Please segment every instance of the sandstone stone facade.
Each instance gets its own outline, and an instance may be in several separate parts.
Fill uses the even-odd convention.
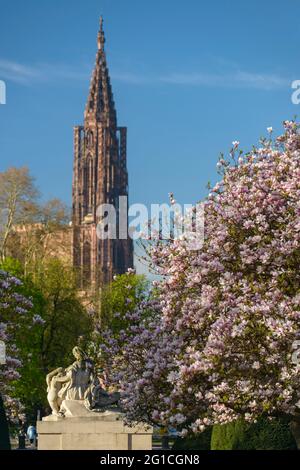
[[[73,233],[73,265],[79,269],[81,289],[97,289],[112,280],[114,274],[124,273],[128,268],[133,266],[133,248],[131,239],[99,239],[96,232],[97,224],[97,207],[102,204],[113,204],[118,212],[118,206],[119,196],[128,196],[128,179],[126,159],[126,140],[127,128],[117,126],[117,118],[104,47],[105,39],[103,29],[103,22],[101,18],[98,36],[98,49],[87,102],[84,115],[84,124],[74,128],[74,156],[72,197],[73,201],[73,215],[72,219]]]

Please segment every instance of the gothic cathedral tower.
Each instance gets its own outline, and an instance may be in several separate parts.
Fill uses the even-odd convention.
[[[101,17],[98,38],[98,48],[96,56],[96,62],[91,81],[89,93],[84,115],[84,125],[74,127],[74,156],[72,196],[73,200],[73,265],[78,268],[80,275],[80,289],[90,289],[95,290],[108,283],[112,280],[114,274],[124,273],[127,269],[133,266],[133,247],[131,238],[121,239],[97,238],[97,208],[102,204],[113,204],[118,215],[118,207],[119,196],[128,196],[128,178],[126,162],[126,127],[117,127],[117,119],[104,48],[105,39],[103,29],[103,21]],[[128,224],[126,212],[126,223]]]

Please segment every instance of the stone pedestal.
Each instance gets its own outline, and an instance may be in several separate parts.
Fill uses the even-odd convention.
[[[152,450],[152,428],[145,425],[138,425],[131,427],[124,424],[123,418],[121,413],[116,411],[94,412],[87,410],[81,402],[68,400],[63,403],[64,407],[67,411],[65,417],[50,416],[45,418],[37,423],[38,439],[38,450]]]

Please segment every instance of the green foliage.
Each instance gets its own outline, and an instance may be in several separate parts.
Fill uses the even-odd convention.
[[[138,275],[130,273],[115,276],[115,277],[111,285],[105,287],[102,291],[100,300],[101,310],[101,327],[109,327],[114,333],[126,328],[128,323],[125,317],[126,313],[131,312],[137,307],[137,305],[145,299],[148,292],[149,284],[144,275]]]
[[[8,426],[5,413],[4,406],[2,398],[0,393],[0,450],[10,450],[10,444]]]
[[[6,257],[1,263],[1,269],[5,271],[18,278],[22,278],[24,274],[24,271],[21,262],[18,260],[10,257]]]
[[[23,276],[22,266],[19,262],[12,259],[6,259],[1,267],[22,280],[23,284],[19,289],[21,293],[32,300],[33,307],[24,320],[28,323],[32,322],[32,327],[26,330],[26,336],[21,325],[16,334],[16,344],[19,350],[19,356],[22,362],[22,366],[19,370],[22,379],[14,382],[13,392],[12,396],[17,397],[23,403],[27,417],[31,420],[35,420],[37,408],[42,410],[47,408],[45,375],[59,365],[66,366],[73,360],[71,353],[73,347],[80,343],[84,346],[83,336],[87,342],[92,329],[92,323],[77,294],[76,279],[72,268],[65,265],[57,259],[51,259],[39,265],[38,270],[31,275]]]
[[[140,303],[147,298],[149,289],[149,283],[144,275],[137,275],[132,272],[115,276],[111,284],[104,287],[101,292],[100,298],[95,299],[95,304],[99,304],[99,313],[94,312],[93,318],[94,322],[94,333],[92,339],[88,344],[87,351],[90,356],[94,360],[96,367],[99,371],[107,364],[107,357],[102,350],[101,345],[106,343],[106,334],[109,329],[109,337],[118,338],[121,331],[127,329],[129,322],[125,314],[133,312]]]
[[[211,440],[211,450],[273,450],[296,449],[296,444],[289,428],[288,421],[283,419],[270,419],[262,417],[255,423],[247,423],[241,419],[237,421],[223,425],[214,425]]]
[[[245,429],[247,426],[242,420],[222,425],[214,425],[211,438],[211,450],[229,450],[242,449],[245,441]]]
[[[40,305],[43,301],[41,294],[32,284],[32,282],[24,277],[23,268],[20,262],[11,258],[7,258],[0,264],[0,269],[21,280],[22,280],[22,285],[15,286],[15,293],[20,294],[33,303],[33,307],[27,309],[26,313],[10,319],[13,323],[14,332],[13,336],[15,345],[17,349],[17,358],[22,361],[22,366],[18,370],[22,378],[11,382],[10,387],[9,396],[20,401],[23,405],[27,405],[32,402],[41,404],[42,400],[41,395],[44,384],[39,369],[39,363],[37,359],[35,344],[40,341],[41,329],[41,324],[34,321],[34,317],[40,312]],[[21,393],[26,382],[25,393]],[[12,417],[12,412],[8,407],[10,418]],[[10,421],[10,427],[14,424]],[[16,413],[21,410],[15,410]]]
[[[211,446],[211,442],[212,428],[208,428],[200,434],[186,437],[187,438],[177,438],[174,443],[172,449],[175,450],[210,450]]]
[[[41,350],[43,366],[45,371],[52,367],[57,367],[62,361],[66,365],[72,358],[71,350],[83,336],[89,335],[92,325],[80,300],[77,293],[76,278],[72,268],[64,265],[62,262],[56,259],[52,259],[42,265],[35,277],[34,284],[41,293],[44,300],[40,315],[45,321],[42,333],[41,344]]]

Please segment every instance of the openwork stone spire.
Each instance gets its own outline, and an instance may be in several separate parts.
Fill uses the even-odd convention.
[[[102,51],[102,52],[104,51],[105,37],[103,27],[103,18],[101,15],[100,20],[100,28],[98,34],[98,49]]]
[[[106,61],[106,55],[104,49],[105,38],[103,28],[103,20],[101,16],[100,21],[100,29],[98,33],[98,47],[95,65],[91,81],[88,99],[86,105],[85,116],[86,120],[95,119],[99,122],[105,123],[108,125],[116,125],[116,114],[114,101],[110,81],[109,73]]]
[[[101,17],[98,35],[98,46],[95,65],[93,70],[87,102],[84,114],[84,124],[74,128],[74,158],[73,181],[73,254],[74,264],[81,274],[80,284],[83,289],[96,289],[111,281],[114,274],[123,273],[133,265],[133,248],[131,239],[99,240],[96,233],[97,223],[97,208],[102,204],[113,204],[118,212],[119,196],[128,196],[128,185],[126,145],[127,133],[126,127],[117,127],[117,118],[104,47],[105,40],[103,28],[103,21]]]

